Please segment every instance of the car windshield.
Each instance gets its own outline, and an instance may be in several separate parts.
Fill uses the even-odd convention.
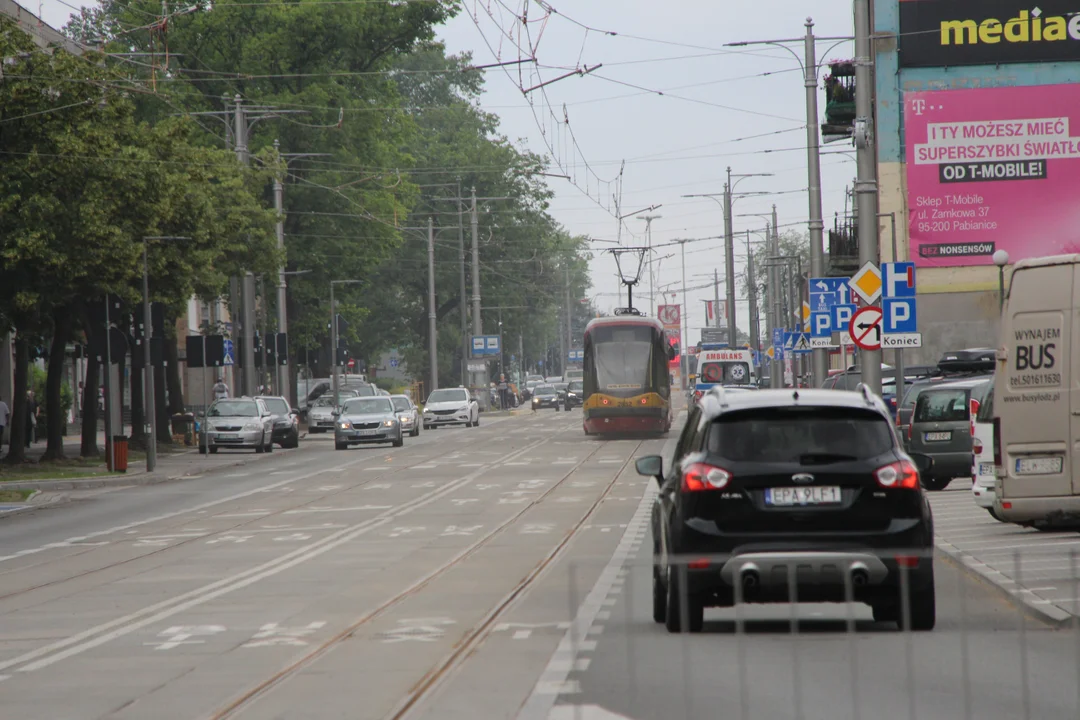
[[[917,401],[913,418],[915,422],[953,422],[969,420],[968,402],[970,395],[970,390],[965,388],[939,388],[921,393]]]
[[[556,395],[556,391],[553,385],[538,385],[534,390],[534,394],[538,396],[543,395],[548,396],[552,395]]]
[[[331,394],[322,396],[315,402],[313,407],[319,408],[320,407],[334,407],[334,400],[332,392]]]
[[[253,401],[249,400],[228,400],[230,401],[217,402],[212,405],[209,411],[209,416],[214,417],[259,417],[258,405]]]
[[[698,382],[707,383],[717,383],[725,385],[741,385],[750,383],[750,368],[748,363],[742,362],[708,362],[701,365],[698,377]]]
[[[526,382],[526,388],[531,390],[532,389],[542,382],[542,380],[530,380]]]
[[[348,388],[352,395],[356,397],[369,397],[376,396],[376,391],[373,386],[367,385],[369,386],[353,386]]]
[[[568,391],[571,392],[579,393],[583,391],[583,382],[579,381],[574,381],[568,384]]]
[[[402,412],[410,410],[411,404],[408,398],[401,396],[397,397],[393,397],[391,398],[395,411]]]
[[[815,407],[782,407],[728,413],[712,423],[707,440],[707,451],[734,462],[792,462],[812,465],[815,461],[852,460],[868,459],[881,455],[894,447],[894,434],[890,423],[882,416],[873,412],[843,408]]]
[[[564,391],[568,388],[569,384],[568,382],[561,382],[553,384],[557,391]]]
[[[263,400],[267,408],[271,413],[283,415],[288,414],[290,410],[288,403],[284,400],[280,398],[267,398]]]
[[[444,389],[440,390],[436,390],[429,395],[427,404],[449,402],[468,402],[468,397],[466,391],[462,389]]]
[[[392,411],[392,405],[388,398],[381,397],[365,398],[351,399],[343,405],[343,414],[367,414],[388,413]]]
[[[531,375],[527,377],[527,382],[543,382],[543,377],[539,375]]]

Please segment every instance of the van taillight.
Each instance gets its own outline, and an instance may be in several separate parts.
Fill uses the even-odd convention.
[[[970,399],[969,403],[970,425],[970,431],[973,438],[975,434],[975,422],[980,406],[979,400],[974,399]]]
[[[998,467],[1003,467],[1003,441],[1001,433],[1000,418],[995,417],[992,421],[993,435],[993,448],[994,464]]]
[[[977,456],[983,452],[983,447],[982,442],[977,438],[973,438],[973,454]]]

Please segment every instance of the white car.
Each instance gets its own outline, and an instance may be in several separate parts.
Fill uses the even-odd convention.
[[[978,409],[973,424],[973,432],[972,493],[976,504],[985,509],[998,520],[994,508],[996,471],[993,438],[993,387],[991,385],[983,402]]]
[[[423,426],[425,430],[444,425],[453,425],[458,424],[475,427],[479,427],[479,405],[470,395],[467,389],[460,387],[439,389],[432,392],[429,396],[425,405],[423,415]]]

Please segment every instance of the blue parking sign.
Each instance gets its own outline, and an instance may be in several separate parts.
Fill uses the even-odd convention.
[[[916,301],[915,297],[903,297],[899,298],[884,298],[881,303],[883,319],[883,331],[885,335],[895,334],[914,333],[918,332],[917,320]]]
[[[831,309],[831,324],[833,332],[846,332],[848,328],[850,321],[857,309],[855,305],[851,304],[834,305]]]
[[[811,312],[811,337],[817,338],[830,337],[832,330],[832,314],[830,310],[815,312]]]

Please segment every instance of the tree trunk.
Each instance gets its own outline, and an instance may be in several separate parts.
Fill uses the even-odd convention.
[[[81,457],[88,458],[99,458],[99,448],[96,443],[98,428],[98,400],[99,376],[100,367],[96,355],[91,354],[87,361],[86,373],[84,381],[82,427]]]
[[[143,450],[147,448],[146,436],[144,431],[147,420],[144,411],[144,393],[143,370],[136,369],[136,364],[133,358],[130,376],[131,418],[131,432],[129,438],[129,446],[135,448]],[[133,352],[142,352],[142,345],[133,346]]]
[[[64,459],[63,432],[67,417],[62,413],[61,388],[64,378],[64,362],[66,355],[66,345],[71,329],[71,314],[67,308],[63,308],[54,313],[54,330],[47,369],[46,392],[46,421],[47,446],[43,458],[47,460]]]
[[[154,377],[156,427],[157,441],[161,443],[172,444],[171,415],[166,395],[166,372],[164,367],[156,367],[152,369]]]
[[[24,334],[17,334],[15,339],[14,376],[14,384],[11,410],[12,414],[9,451],[5,461],[12,465],[21,465],[25,460],[26,427],[27,407],[27,395],[29,380],[29,349],[28,340]]]
[[[178,338],[173,334],[167,333],[164,346],[164,358],[167,364],[166,371],[166,380],[168,392],[168,411],[170,415],[184,413],[186,409],[183,394],[183,385],[181,377],[181,369],[178,354]]]

